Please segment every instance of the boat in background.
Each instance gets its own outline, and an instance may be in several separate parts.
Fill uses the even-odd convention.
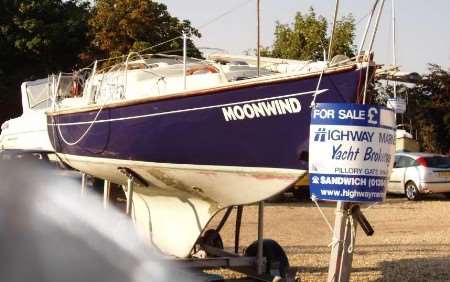
[[[0,151],[5,150],[18,150],[40,152],[54,152],[48,135],[46,123],[46,116],[45,112],[49,110],[51,106],[50,93],[49,89],[52,78],[50,78],[31,81],[23,82],[21,86],[21,99],[23,112],[21,116],[9,120],[3,123],[1,127],[0,142]]]
[[[227,207],[259,202],[285,190],[307,172],[308,142],[311,107],[317,102],[333,102],[352,103],[361,101],[366,72],[373,73],[368,55],[329,64],[325,62],[308,62],[267,58],[262,58],[261,76],[257,77],[257,68],[242,57],[218,56],[202,61],[192,59],[183,65],[181,57],[153,55],[135,57],[131,54],[126,61],[98,71],[96,62],[87,75],[82,92],[62,91],[58,85],[69,78],[60,75],[56,83],[53,109],[47,113],[48,132],[54,149],[60,158],[70,166],[90,175],[126,186],[131,176],[136,183],[132,193],[132,217],[150,241],[164,253],[181,257],[189,256],[194,245],[207,224],[218,211]]]

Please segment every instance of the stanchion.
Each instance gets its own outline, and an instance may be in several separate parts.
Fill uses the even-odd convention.
[[[85,173],[81,173],[81,194],[82,196],[85,195],[86,191],[87,191],[87,174]]]
[[[126,210],[126,214],[129,216],[131,216],[133,197],[133,180],[130,176],[127,181],[127,199]]]
[[[104,208],[107,208],[109,206],[109,202],[111,189],[111,182],[107,180],[104,180],[104,184],[103,199],[103,204]]]

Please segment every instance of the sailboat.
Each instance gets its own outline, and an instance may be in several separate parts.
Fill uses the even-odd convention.
[[[367,84],[373,77],[375,66],[371,50],[373,37],[368,52],[359,51],[355,58],[336,56],[333,60],[316,62],[221,54],[213,54],[201,60],[184,56],[130,53],[124,61],[102,69],[98,61],[74,74],[61,74],[51,77],[44,82],[48,90],[41,100],[48,102],[45,112],[48,137],[52,148],[64,163],[84,173],[123,186],[128,198],[129,213],[145,236],[163,253],[181,258],[191,257],[193,248],[213,216],[223,209],[260,202],[285,190],[307,173],[310,114],[316,103],[356,103],[365,101]],[[34,93],[25,89],[23,95],[28,96]],[[12,147],[1,141],[4,150]],[[3,130],[2,137],[6,136],[9,130]],[[367,28],[363,40],[363,46],[367,33]]]
[[[183,257],[188,256],[198,236],[215,213],[228,206],[248,204],[264,200],[284,190],[307,172],[308,141],[311,105],[317,102],[342,102],[352,103],[361,100],[367,63],[352,61],[324,68],[324,63],[291,62],[285,63],[279,60],[276,68],[289,70],[283,73],[268,68],[263,76],[256,77],[256,69],[240,58],[233,58],[224,64],[226,57],[216,56],[209,62],[181,64],[166,57],[148,56],[120,64],[107,71],[92,72],[81,97],[70,97],[70,93],[60,93],[67,98],[58,97],[54,99],[64,101],[64,105],[47,114],[48,131],[53,147],[63,161],[73,167],[90,175],[119,184],[125,185],[130,174],[140,180],[134,191],[133,202],[136,222],[147,226],[148,235],[164,252]],[[179,231],[191,244],[187,245],[179,240]]]

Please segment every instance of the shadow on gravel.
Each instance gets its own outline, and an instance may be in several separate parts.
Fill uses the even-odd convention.
[[[382,281],[450,281],[450,256],[446,256],[444,257],[426,258],[404,259],[383,262],[380,264],[382,273]]]
[[[354,274],[355,281],[365,281],[372,280],[373,277],[378,277],[375,281],[450,281],[450,255],[436,257],[399,259],[385,258],[385,261],[380,261],[373,266],[357,267],[353,265],[352,273]],[[450,244],[429,244],[425,245],[417,244],[401,244],[393,246],[378,245],[358,246],[356,247],[354,260],[366,256],[375,255],[376,256],[388,253],[392,256],[401,256],[405,253],[430,256],[438,249],[442,251],[446,249],[450,251]],[[330,250],[327,246],[284,246],[285,249],[288,254],[296,254],[301,253],[306,256],[311,256],[315,257],[324,255],[328,257]],[[291,265],[292,268],[298,273],[316,276],[321,278],[326,277],[328,270],[328,264],[324,262],[324,265],[313,266]],[[374,274],[378,272],[380,276]]]
[[[422,199],[415,201],[409,201],[404,195],[400,194],[392,194],[388,193],[387,196],[387,202],[389,203],[393,203],[408,202],[413,204],[415,203],[419,203],[423,201],[427,202],[434,201],[449,201],[450,203],[450,199],[445,196],[446,195],[440,194],[430,194],[422,195]]]

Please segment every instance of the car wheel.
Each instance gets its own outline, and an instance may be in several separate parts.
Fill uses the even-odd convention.
[[[414,183],[415,182],[410,181],[406,183],[405,188],[405,192],[407,199],[412,201],[419,200],[421,196],[419,191]]]

